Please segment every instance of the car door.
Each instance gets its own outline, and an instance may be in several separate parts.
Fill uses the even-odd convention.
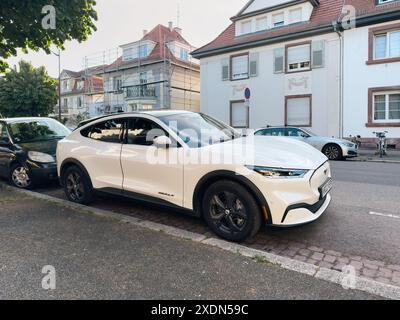
[[[183,155],[183,149],[175,143],[168,148],[157,148],[153,143],[154,138],[164,135],[168,136],[168,132],[153,120],[142,116],[139,116],[130,118],[127,124],[126,138],[122,148],[121,157],[121,163],[124,177],[123,184],[124,192],[143,196],[152,200],[170,203],[179,206],[183,206],[183,173],[184,167],[182,161],[178,161]]]
[[[10,162],[14,159],[14,155],[10,148],[10,139],[8,134],[6,125],[4,122],[0,122],[0,175],[4,177],[8,176],[9,172],[8,171]]]
[[[126,120],[122,118],[118,118],[97,123],[89,127],[82,130],[81,133],[86,138],[76,151],[79,153],[79,159],[83,164],[91,177],[92,183],[95,189],[103,189],[106,191],[111,191],[122,192],[123,181],[123,177],[120,159],[122,147],[123,136]]]

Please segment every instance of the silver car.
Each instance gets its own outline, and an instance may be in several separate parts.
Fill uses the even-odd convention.
[[[269,127],[265,128],[256,130],[255,135],[276,136],[287,137],[292,138],[303,141],[313,146],[319,150],[327,156],[331,160],[340,160],[344,159],[358,156],[358,146],[352,142],[342,139],[335,139],[337,138],[319,136],[306,129],[294,127]]]

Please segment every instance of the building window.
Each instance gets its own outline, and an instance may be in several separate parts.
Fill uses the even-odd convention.
[[[78,108],[82,108],[82,98],[81,97],[77,97],[77,106]]]
[[[388,122],[400,122],[400,92],[395,93],[378,93],[374,94],[374,121],[377,122],[381,121]]]
[[[147,72],[141,72],[139,76],[140,84],[147,84],[148,82],[148,76]]]
[[[284,61],[284,56],[285,52],[284,48],[278,48],[274,50],[274,73],[283,73],[284,71],[285,62]]]
[[[144,58],[148,56],[148,45],[146,44],[142,45],[140,45],[139,48],[139,58]]]
[[[284,17],[284,13],[283,12],[275,15],[273,15],[273,27],[281,27],[285,25]]]
[[[229,75],[230,77],[229,70],[229,59],[227,58],[225,58],[221,60],[221,73],[222,81],[226,81],[229,80]]]
[[[312,127],[312,95],[302,95],[300,96],[287,96],[285,106],[285,125],[291,126],[304,127]]]
[[[180,49],[180,59],[183,60],[188,61],[188,50],[181,48]]]
[[[365,125],[368,127],[400,127],[400,85],[395,87],[386,87],[370,88],[368,94],[368,123]]]
[[[377,3],[378,5],[383,4],[384,4],[396,1],[398,0],[378,0]]]
[[[286,69],[287,72],[295,72],[309,70],[311,69],[311,43],[306,44],[291,46],[287,46],[286,51],[287,60]]]
[[[114,77],[113,80],[113,91],[120,92],[122,89],[122,78],[120,77]]]
[[[230,125],[235,128],[249,128],[249,108],[245,106],[245,102],[243,101],[232,101],[230,107]]]
[[[134,49],[132,48],[126,48],[124,49],[123,50],[123,60],[126,61],[133,60],[135,58],[134,55]]]
[[[302,21],[302,8],[297,9],[291,10],[289,12],[289,20],[291,24],[293,23],[297,23],[301,21]]]
[[[251,21],[246,21],[241,23],[241,34],[246,34],[251,33],[252,21],[250,20]]]
[[[231,80],[235,80],[246,79],[249,77],[249,56],[247,53],[245,54],[231,57]]]
[[[82,90],[84,87],[84,81],[80,80],[77,82],[77,88],[78,90]]]
[[[400,62],[400,25],[398,22],[397,24],[387,25],[382,27],[372,28],[369,31],[369,54],[367,64],[374,64],[396,62]]]
[[[257,19],[256,20],[256,31],[262,31],[268,29],[268,22],[267,17],[262,17]]]

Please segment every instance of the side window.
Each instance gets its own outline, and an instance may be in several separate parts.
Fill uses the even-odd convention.
[[[167,134],[159,125],[147,119],[141,118],[133,118],[129,120],[128,125],[127,140],[127,144],[147,146],[153,145],[153,140],[157,137],[162,136]]]
[[[274,128],[276,129],[271,129],[270,131],[270,135],[273,136],[285,136],[285,129],[283,128]]]
[[[110,143],[121,143],[123,131],[124,124],[125,120],[123,119],[114,119],[103,122],[99,123],[82,130],[81,133],[83,136],[94,140]]]
[[[300,130],[295,128],[288,128],[287,130],[289,138],[290,137],[301,137],[303,133],[304,132]]]

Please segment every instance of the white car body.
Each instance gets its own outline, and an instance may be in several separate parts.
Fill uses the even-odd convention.
[[[199,148],[190,148],[178,135],[159,119],[160,114],[174,114],[173,110],[141,113],[116,115],[96,120],[75,131],[65,139],[59,142],[57,151],[58,173],[62,177],[64,168],[69,162],[79,163],[87,172],[95,190],[106,191],[122,194],[136,195],[144,199],[155,199],[160,202],[190,210],[199,216],[196,196],[201,184],[212,176],[233,179],[252,189],[260,206],[260,211],[266,224],[278,226],[292,226],[311,222],[319,218],[327,208],[332,199],[329,193],[322,198],[320,188],[331,179],[330,166],[327,157],[306,143],[277,137],[244,137]],[[111,143],[94,140],[82,136],[80,131],[108,119],[125,119],[127,118],[145,118],[161,126],[182,147],[158,148],[154,146],[135,145],[120,143]],[[303,177],[269,178],[251,169],[251,166],[286,169],[299,169],[308,170]],[[180,160],[172,163],[161,163],[166,156]],[[153,160],[160,160],[159,164],[149,163],[148,154],[154,154]],[[210,155],[218,161],[194,161],[198,159],[204,159]],[[220,161],[220,159],[233,159],[233,161]],[[176,114],[186,114],[176,110]]]

